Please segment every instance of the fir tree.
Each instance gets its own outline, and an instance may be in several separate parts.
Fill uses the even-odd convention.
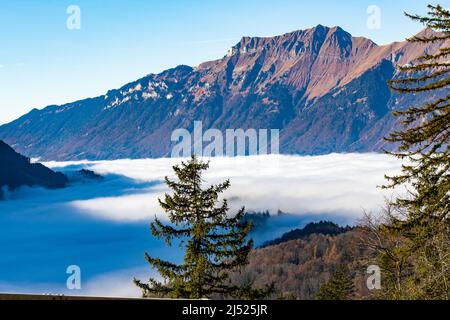
[[[229,210],[227,201],[223,200],[219,206],[219,195],[231,185],[228,180],[220,184],[202,188],[202,173],[209,168],[209,163],[200,162],[194,155],[190,160],[173,167],[178,181],[173,181],[166,177],[166,184],[173,191],[172,195],[166,194],[164,200],[159,200],[160,205],[167,214],[171,224],[166,226],[157,218],[151,225],[151,231],[154,236],[165,241],[170,246],[175,238],[179,239],[185,246],[184,262],[179,265],[152,257],[146,252],[145,256],[150,265],[157,270],[164,281],[150,279],[148,283],[143,283],[135,279],[135,284],[142,289],[143,297],[156,297],[187,298],[196,299],[207,298],[215,295],[250,298],[262,298],[265,294],[264,290],[253,290],[250,285],[243,287],[231,286],[229,279],[230,272],[248,263],[248,256],[253,244],[247,237],[251,228],[250,224],[241,222],[244,212],[244,207],[233,217],[226,216]]]
[[[320,300],[349,300],[354,291],[353,279],[349,270],[344,266],[339,266],[335,272],[332,275],[329,281],[321,286],[317,298]]]
[[[397,264],[401,262],[405,269],[395,273],[403,277],[393,281],[398,287],[397,293],[392,295],[396,298],[449,298],[450,251],[448,245],[450,231],[449,214],[450,210],[449,191],[450,184],[449,175],[450,159],[449,155],[450,109],[449,101],[450,67],[449,59],[450,53],[450,12],[439,5],[435,6],[429,5],[428,16],[406,15],[414,20],[424,23],[431,30],[407,40],[411,42],[430,43],[439,43],[442,47],[434,54],[427,53],[411,64],[400,68],[401,77],[390,82],[391,89],[408,95],[427,91],[435,99],[421,106],[413,106],[406,110],[394,112],[401,120],[401,128],[390,135],[386,140],[399,144],[398,150],[390,153],[401,159],[406,159],[408,163],[402,166],[402,174],[386,178],[391,182],[385,188],[404,186],[409,190],[407,196],[398,198],[390,204],[393,209],[388,218],[389,223],[383,226],[384,231],[404,240],[400,242],[405,244],[395,250],[395,254],[388,258]],[[414,289],[415,293],[411,295],[411,290],[403,290],[404,284]],[[385,250],[380,255],[386,260]]]
[[[399,151],[390,153],[399,158],[409,160],[411,164],[403,166],[403,173],[397,176],[387,177],[391,183],[388,187],[393,187],[410,182],[421,184],[427,184],[431,183],[438,188],[446,189],[441,198],[434,200],[447,205],[448,210],[448,198],[445,194],[449,186],[449,174],[450,158],[448,145],[450,130],[450,95],[448,91],[450,82],[450,65],[449,61],[450,51],[450,46],[443,46],[437,53],[424,55],[411,65],[398,68],[405,75],[399,79],[390,81],[391,89],[403,93],[436,92],[435,96],[440,97],[422,106],[414,106],[404,111],[397,111],[393,114],[401,119],[402,129],[393,132],[387,140],[394,143],[400,143]],[[431,43],[436,42],[443,43],[450,40],[450,11],[444,9],[440,6],[430,6],[429,16],[424,17],[408,15],[412,19],[425,23],[427,27],[436,31],[427,36],[416,36],[407,40],[411,42]],[[398,204],[404,207],[416,206],[421,197],[426,197],[426,191],[430,188],[426,188],[415,197],[404,199],[399,199]],[[438,219],[443,219],[448,211],[438,213]],[[421,186],[416,184],[414,189],[418,190]]]

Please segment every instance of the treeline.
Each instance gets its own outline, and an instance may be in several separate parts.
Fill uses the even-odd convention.
[[[304,228],[299,229],[295,229],[284,234],[279,238],[264,243],[261,247],[265,247],[282,243],[287,242],[292,240],[303,239],[313,234],[328,235],[332,236],[341,234],[352,230],[353,228],[349,226],[341,227],[335,223],[328,221],[321,221],[317,223],[311,223],[307,224]]]

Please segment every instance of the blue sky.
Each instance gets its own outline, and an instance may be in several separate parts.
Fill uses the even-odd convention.
[[[103,94],[109,89],[113,89],[150,73],[155,73],[180,64],[195,65],[201,62],[219,58],[243,36],[272,36],[321,24],[329,26],[338,25],[356,36],[365,36],[380,44],[401,40],[419,31],[423,27],[403,17],[403,11],[423,13],[429,0],[315,0],[280,0],[276,1],[258,0],[167,0],[163,1],[135,0],[42,0],[38,1],[20,0],[0,0],[0,124],[7,123],[34,108],[42,108],[51,104],[60,104]],[[68,5],[78,5],[81,11],[81,30],[69,30],[66,26]],[[366,23],[369,16],[366,8],[376,4],[381,10],[381,30],[370,30]],[[450,6],[450,0],[440,0],[441,5]]]

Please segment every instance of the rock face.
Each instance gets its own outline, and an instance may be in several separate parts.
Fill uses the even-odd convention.
[[[280,149],[281,153],[322,154],[333,152],[378,151],[386,147],[382,138],[396,125],[390,111],[424,103],[428,95],[396,95],[389,91],[386,81],[397,76],[395,66],[406,64],[427,52],[437,51],[444,43],[428,45],[401,42],[380,46],[366,38],[354,37],[338,27],[331,28],[320,26],[269,38],[245,37],[221,59],[204,63],[196,67],[180,66],[157,75],[152,74],[102,96],[59,106],[50,106],[42,110],[34,110],[9,124],[0,127],[0,137],[28,156],[56,160],[138,158],[168,156],[172,148],[171,136],[173,129],[184,128],[192,131],[194,121],[202,121],[204,130],[214,128],[223,131],[227,129],[280,129]]]
[[[67,180],[66,176],[64,174],[55,172],[46,167],[41,164],[35,163],[30,163],[29,159],[15,152],[12,148],[2,141],[0,139],[0,199],[4,196],[2,190],[5,186],[12,190],[16,189],[22,186],[39,186],[52,189],[65,187]]]

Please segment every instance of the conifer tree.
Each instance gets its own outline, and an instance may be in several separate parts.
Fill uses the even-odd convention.
[[[410,160],[410,165],[403,165],[403,174],[388,178],[392,184],[387,187],[392,187],[411,182],[421,184],[415,186],[416,191],[427,184],[431,183],[438,188],[443,188],[440,199],[434,199],[436,203],[446,204],[448,209],[448,198],[445,194],[449,186],[449,174],[450,158],[448,145],[450,130],[450,61],[450,11],[446,10],[439,5],[435,6],[429,5],[430,11],[427,17],[408,15],[412,19],[425,23],[427,27],[435,31],[429,35],[416,36],[407,40],[411,42],[433,43],[437,42],[444,43],[437,53],[424,55],[411,65],[399,67],[404,76],[399,79],[390,81],[391,89],[403,93],[435,92],[436,99],[421,106],[413,106],[404,111],[396,111],[394,114],[401,119],[402,129],[393,132],[387,140],[391,142],[401,144],[397,152],[391,152],[397,157]],[[423,199],[419,196],[406,199],[399,199],[398,204],[404,207],[410,206],[414,207]],[[420,194],[426,198],[428,188],[424,188]],[[438,219],[444,218],[441,210]],[[426,181],[431,179],[437,181]]]
[[[337,270],[333,273],[329,281],[321,286],[317,298],[320,300],[349,300],[354,291],[353,279],[350,272],[347,267],[343,266],[338,266]]]
[[[203,188],[202,172],[209,168],[209,163],[202,162],[194,155],[190,160],[173,167],[178,181],[173,181],[166,176],[165,180],[168,187],[173,191],[172,195],[166,194],[164,200],[159,200],[160,205],[167,214],[171,225],[165,225],[157,218],[151,225],[151,231],[154,236],[165,241],[170,247],[173,239],[178,239],[184,243],[185,249],[184,262],[179,265],[152,257],[146,252],[145,256],[150,265],[158,271],[163,280],[150,279],[148,284],[135,279],[135,284],[142,289],[143,297],[161,297],[197,299],[206,298],[216,295],[233,297],[260,298],[266,294],[263,290],[253,290],[250,283],[247,287],[239,287],[231,285],[229,279],[230,272],[248,263],[248,256],[253,244],[252,240],[246,240],[252,226],[248,223],[241,223],[244,212],[244,207],[233,217],[226,216],[229,210],[227,200],[223,200],[219,206],[219,195],[231,185],[229,181]]]
[[[401,175],[386,177],[390,183],[385,188],[404,186],[408,191],[407,196],[398,198],[390,204],[396,214],[389,214],[389,224],[384,226],[384,231],[404,239],[402,247],[395,250],[396,254],[391,260],[408,262],[402,272],[396,272],[403,277],[395,281],[399,288],[394,296],[398,298],[449,298],[450,251],[449,242],[450,226],[449,215],[450,209],[449,192],[450,182],[449,178],[450,158],[449,150],[450,116],[450,96],[449,92],[450,76],[450,12],[439,5],[428,5],[429,11],[427,16],[407,15],[407,16],[426,25],[431,30],[407,40],[411,42],[429,43],[439,43],[441,47],[437,53],[427,53],[411,64],[400,68],[401,77],[390,82],[391,89],[404,94],[413,94],[428,92],[433,99],[421,106],[411,106],[408,110],[394,112],[401,120],[401,128],[393,132],[386,140],[399,144],[398,150],[390,153],[401,159],[407,160],[407,164],[403,165]],[[412,284],[410,288],[414,287],[415,295],[410,292],[402,293],[401,284]]]

